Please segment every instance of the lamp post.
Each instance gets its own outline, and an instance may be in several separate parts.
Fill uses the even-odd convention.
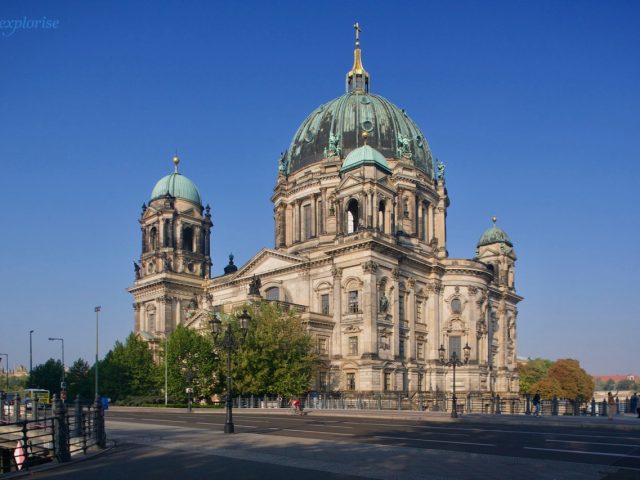
[[[61,393],[61,398],[63,401],[66,400],[66,392],[65,371],[64,348],[64,339],[57,337],[49,337],[48,340],[51,341],[61,341],[62,355],[62,370]]]
[[[9,363],[8,359],[9,357],[7,353],[0,353],[0,356],[6,356],[5,372],[6,374],[6,390],[8,393],[9,389]],[[1,358],[0,360],[1,362]]]
[[[242,313],[237,317],[242,337],[236,338],[229,323],[227,323],[225,331],[221,339],[220,336],[222,323],[215,313],[210,321],[214,345],[221,347],[227,352],[227,384],[226,407],[226,418],[224,428],[224,433],[234,433],[234,425],[232,419],[232,392],[231,369],[231,353],[237,349],[244,340],[248,327],[248,323],[251,318],[245,308]]]
[[[33,388],[32,375],[32,335],[34,332],[34,330],[30,330],[29,333],[29,343],[30,357],[30,361],[29,366],[30,364],[29,373],[29,386]]]
[[[97,398],[99,394],[98,383],[99,375],[98,371],[99,365],[98,367],[99,351],[99,313],[101,309],[101,306],[97,306],[93,309],[96,314],[96,346],[95,369],[95,397]]]
[[[452,407],[451,418],[458,418],[457,409],[456,386],[455,376],[456,368],[457,367],[467,364],[469,360],[471,347],[467,343],[463,349],[464,353],[464,356],[463,360],[459,359],[456,351],[454,350],[450,355],[449,359],[445,359],[445,349],[443,345],[438,349],[439,355],[439,361],[442,366],[453,366],[453,388]]]

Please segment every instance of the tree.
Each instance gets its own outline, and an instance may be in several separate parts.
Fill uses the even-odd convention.
[[[39,388],[46,389],[53,393],[57,393],[60,392],[60,386],[63,375],[63,367],[61,361],[51,358],[43,364],[38,365],[33,368],[31,376],[31,385],[35,388]]]
[[[558,397],[562,397],[562,387],[559,381],[555,378],[548,376],[540,380],[531,386],[531,393],[539,392],[543,399],[551,399],[555,396]]]
[[[557,380],[561,388],[559,396],[564,398],[573,399],[578,398],[584,401],[592,398],[595,386],[593,379],[585,370],[581,368],[578,360],[570,359],[562,359],[557,361],[549,368],[547,377],[552,378]]]
[[[610,378],[605,382],[603,390],[606,391],[610,391],[615,389],[615,385],[616,385],[614,380]]]
[[[80,395],[80,398],[84,400],[92,400],[92,382],[91,369],[89,366],[88,362],[83,359],[79,358],[72,364],[67,373],[66,378],[68,386],[68,400],[75,400],[76,395]]]
[[[168,359],[167,367],[168,379],[168,393],[173,402],[186,403],[187,399],[186,388],[193,388],[193,398],[210,399],[214,392],[214,373],[216,364],[213,354],[213,345],[209,336],[203,336],[198,332],[179,325],[164,343],[162,354],[163,363],[161,367],[164,373],[164,367],[165,351]]]
[[[117,341],[113,349],[108,352],[99,367],[100,378],[99,393],[110,397],[114,403],[128,396],[159,395],[159,374],[157,365],[154,363],[152,354],[145,342],[138,338],[135,334],[131,333],[123,344]]]
[[[247,395],[258,395],[265,394],[289,396],[299,395],[308,390],[317,361],[313,340],[308,333],[299,316],[291,310],[285,311],[273,304],[266,301],[254,306],[251,313],[252,317],[244,343],[238,350],[234,360],[235,391]]]
[[[546,377],[549,368],[553,365],[553,361],[548,359],[536,358],[520,365],[519,370],[520,392],[526,394],[532,394],[536,392],[530,387]]]
[[[635,382],[633,380],[624,379],[624,380],[619,380],[616,386],[618,391],[619,390],[633,390],[635,386]]]

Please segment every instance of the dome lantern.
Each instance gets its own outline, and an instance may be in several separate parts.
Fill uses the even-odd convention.
[[[369,73],[364,68],[362,64],[361,52],[359,38],[359,34],[362,31],[357,21],[354,25],[356,36],[356,40],[354,54],[354,62],[352,68],[346,75],[347,92],[360,92],[369,93]]]

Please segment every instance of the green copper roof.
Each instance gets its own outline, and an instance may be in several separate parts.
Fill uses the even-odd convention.
[[[368,145],[364,145],[352,151],[347,156],[343,162],[341,167],[340,172],[343,173],[363,165],[374,165],[387,173],[391,173],[391,170],[385,157],[375,149]]]
[[[477,245],[478,247],[498,243],[503,243],[513,247],[513,245],[509,237],[503,230],[498,227],[495,224],[490,228],[485,231],[480,238]]]
[[[157,182],[151,193],[151,201],[156,199],[165,197],[168,194],[174,197],[184,199],[192,202],[197,205],[201,205],[201,198],[198,189],[192,181],[186,177],[176,172],[164,177]]]

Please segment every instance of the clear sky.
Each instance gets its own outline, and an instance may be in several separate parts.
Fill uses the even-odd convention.
[[[371,89],[405,109],[428,138],[433,154],[445,163],[451,204],[448,214],[448,246],[451,257],[473,258],[476,242],[494,215],[513,240],[518,258],[516,278],[518,292],[525,297],[518,310],[519,356],[578,359],[591,374],[640,372],[637,273],[640,269],[638,196],[640,125],[640,1],[423,1],[231,2],[37,2],[4,0],[0,5],[0,225],[0,352],[9,354],[10,365],[29,364],[29,329],[33,334],[33,365],[60,355],[60,342],[48,342],[48,336],[64,337],[67,365],[80,356],[92,362],[95,355],[95,305],[101,305],[100,356],[133,329],[132,298],[125,290],[133,282],[133,263],[140,255],[139,213],[157,180],[172,171],[171,157],[177,149],[182,159],[181,172],[198,184],[204,203],[211,204],[214,223],[212,247],[215,276],[220,274],[231,251],[240,266],[264,246],[273,247],[272,194],[280,152],[286,149],[299,124],[313,109],[344,92],[344,76],[352,62],[354,20],[360,21],[364,65],[371,74]],[[26,19],[58,22],[14,30],[4,22]]]

